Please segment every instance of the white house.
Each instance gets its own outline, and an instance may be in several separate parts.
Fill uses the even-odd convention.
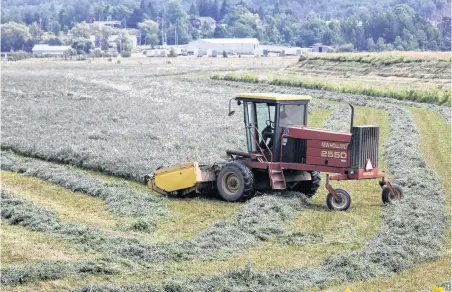
[[[259,40],[255,38],[221,38],[217,39],[199,39],[195,41],[190,42],[187,46],[187,51],[192,52],[197,52],[201,51],[205,52],[210,51],[217,51],[218,54],[220,54],[224,51],[228,53],[245,54],[254,54],[255,50],[259,48]]]
[[[103,26],[115,28],[121,28],[121,21],[95,21],[89,24],[92,26],[103,27]]]
[[[38,55],[56,55],[54,56],[60,55],[64,55],[64,51],[65,52],[71,48],[70,46],[50,46],[46,44],[37,44],[39,45],[35,45],[32,49],[33,54]]]

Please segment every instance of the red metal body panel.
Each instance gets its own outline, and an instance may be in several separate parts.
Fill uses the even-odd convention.
[[[337,142],[333,141],[321,140],[307,140],[307,147],[310,148],[317,148],[328,149],[343,150],[347,150],[349,146],[349,143]]]
[[[346,158],[343,161],[340,159],[329,158],[325,157],[321,157],[307,156],[306,159],[306,164],[311,165],[316,165],[329,166],[342,168],[346,168],[348,167]]]
[[[269,162],[265,160],[263,155],[259,154],[251,154],[251,158],[246,158],[242,160],[251,168],[260,169],[271,169],[274,165],[278,165],[281,169],[294,170],[317,171],[331,173],[336,173],[336,175],[330,176],[330,180],[345,180],[356,179],[354,180],[366,179],[385,178],[385,173],[379,173],[377,168],[368,171],[361,169],[350,169],[351,157],[350,143],[352,137],[351,133],[331,131],[320,129],[314,129],[303,127],[287,127],[281,137],[281,142],[285,138],[297,138],[306,140],[306,163]],[[280,148],[281,153],[280,157],[282,157],[282,142]]]
[[[327,141],[342,142],[349,143],[351,140],[351,133],[347,132],[342,132],[332,131],[321,129],[315,129],[304,127],[292,127],[286,127],[285,135],[290,137],[297,138],[312,140],[320,140]],[[288,134],[287,132],[288,129]]]

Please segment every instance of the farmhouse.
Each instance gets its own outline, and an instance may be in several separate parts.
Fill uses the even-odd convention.
[[[228,53],[247,54],[254,54],[255,50],[259,47],[259,43],[258,39],[254,38],[221,38],[217,39],[201,39],[194,41],[190,42],[187,47],[187,51],[205,51],[203,52],[212,51],[216,51],[220,53],[224,51]]]
[[[40,45],[35,45],[32,49],[33,54],[36,55],[53,55],[55,56],[64,55],[64,51],[65,52],[71,48],[70,46],[50,46],[46,44],[38,44]]]

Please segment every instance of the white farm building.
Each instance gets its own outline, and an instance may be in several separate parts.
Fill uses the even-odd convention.
[[[228,53],[245,54],[254,54],[255,50],[259,47],[259,40],[255,38],[219,38],[217,39],[199,39],[195,41],[190,42],[187,46],[187,51],[195,52],[204,51],[202,52],[216,51],[220,55],[224,51]]]
[[[32,49],[33,54],[36,55],[53,55],[57,56],[60,55],[64,55],[64,53],[72,47],[68,46],[54,46],[44,45],[38,44],[40,45],[35,45]]]

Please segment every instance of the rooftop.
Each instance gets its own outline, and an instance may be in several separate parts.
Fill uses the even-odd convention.
[[[311,96],[299,95],[280,94],[270,93],[238,93],[235,98],[252,99],[260,100],[281,101],[296,101],[311,100]]]
[[[54,51],[59,51],[63,50],[63,51],[67,50],[71,48],[71,46],[50,46],[46,44],[38,44],[33,47],[32,50],[37,50]]]
[[[202,17],[198,17],[199,20],[203,22],[207,21],[208,22],[216,23],[216,22],[212,17],[208,16],[207,17],[203,16]]]
[[[259,43],[259,40],[256,38],[217,38],[215,39],[201,39],[199,40],[211,43],[254,43]]]

